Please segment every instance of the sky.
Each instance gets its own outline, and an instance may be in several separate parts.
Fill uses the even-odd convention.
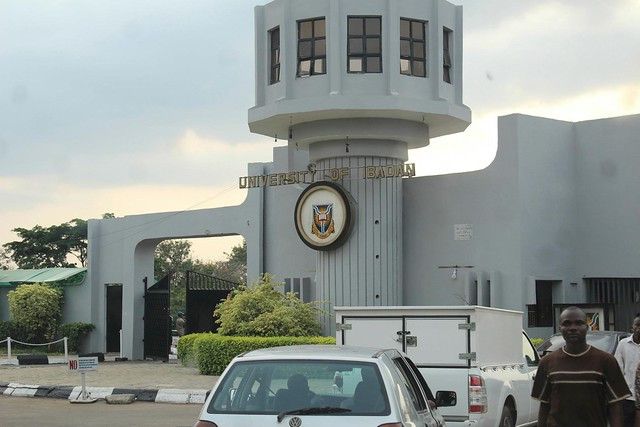
[[[99,218],[108,211],[116,216],[226,206],[242,203],[247,192],[238,188],[238,177],[247,175],[247,163],[271,161],[273,148],[287,143],[249,133],[246,111],[254,105],[254,7],[268,1],[246,0],[0,0],[0,245],[18,239],[12,228],[55,225],[76,218]],[[640,113],[640,0],[456,0],[464,9],[464,103],[472,109],[473,122],[464,133],[432,139],[429,146],[411,151],[409,161],[416,164],[417,175],[434,175],[482,169],[490,164],[497,150],[497,117],[519,112],[571,122]],[[194,256],[204,260],[224,259],[223,253],[241,241],[237,236],[194,241]]]

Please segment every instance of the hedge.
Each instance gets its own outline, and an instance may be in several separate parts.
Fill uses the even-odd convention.
[[[318,345],[322,344],[329,345],[335,344],[335,338],[331,337],[243,337],[221,336],[217,334],[207,333],[203,334],[193,334],[182,337],[178,343],[178,357],[181,359],[183,366],[195,360],[195,365],[202,375],[220,375],[235,356],[245,352],[257,349],[280,346],[300,345],[309,344]]]
[[[57,339],[68,337],[68,350],[70,353],[74,353],[78,352],[80,345],[90,332],[95,329],[95,325],[91,323],[75,322],[76,323],[61,324],[58,330]]]

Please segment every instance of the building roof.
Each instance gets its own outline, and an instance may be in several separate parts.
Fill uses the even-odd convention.
[[[82,284],[86,276],[87,268],[84,267],[80,268],[54,268],[32,269],[0,270],[0,286],[14,286],[23,283],[49,283],[56,282],[63,285],[78,285]]]

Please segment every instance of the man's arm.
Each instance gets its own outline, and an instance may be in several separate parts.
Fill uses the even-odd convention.
[[[540,427],[546,427],[547,425],[547,420],[549,412],[550,407],[548,403],[542,402],[540,402],[538,416],[538,424],[536,424]]]
[[[618,401],[613,403],[609,404],[608,408],[609,412],[609,419],[610,427],[623,427],[623,416],[622,401]]]

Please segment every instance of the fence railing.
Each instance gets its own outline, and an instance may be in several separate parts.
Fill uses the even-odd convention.
[[[58,340],[46,343],[27,343],[16,340],[10,337],[5,338],[7,339],[0,340],[0,344],[7,342],[7,359],[9,363],[11,363],[12,351],[12,342],[27,346],[34,346],[36,347],[41,346],[45,346],[58,343],[63,341],[64,347],[64,362],[68,363],[69,359],[68,354],[68,337],[64,337]]]

